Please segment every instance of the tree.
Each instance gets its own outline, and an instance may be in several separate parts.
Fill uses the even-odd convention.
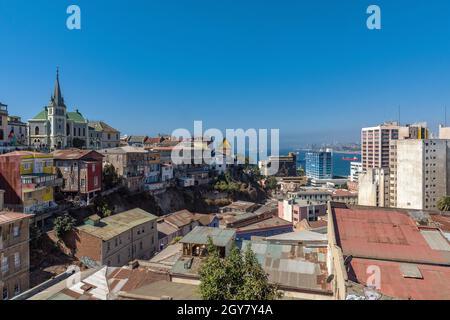
[[[265,186],[267,190],[275,190],[277,187],[278,183],[277,179],[273,176],[271,176],[266,179]]]
[[[208,300],[270,300],[281,297],[276,288],[276,287],[268,282],[268,277],[249,246],[243,255],[235,245],[231,250],[229,255],[224,259],[221,258],[217,249],[213,244],[211,239],[208,240],[208,256],[202,264],[200,268],[200,292],[203,299]]]
[[[54,222],[54,230],[58,239],[61,240],[63,239],[64,235],[71,231],[75,228],[76,221],[73,217],[68,214],[65,214],[65,215],[57,217]]]
[[[281,293],[279,293],[276,286],[269,283],[268,276],[258,261],[255,254],[252,250],[250,244],[248,244],[244,253],[243,266],[243,277],[237,297],[238,300],[273,300],[281,297]]]
[[[106,164],[103,169],[103,185],[105,189],[109,189],[113,188],[119,184],[120,180],[115,168],[114,165],[110,164]]]
[[[112,215],[114,211],[114,206],[110,205],[104,197],[99,196],[94,199],[94,209],[97,214],[102,217],[102,218],[107,217]]]
[[[200,293],[204,300],[225,300],[227,295],[225,291],[226,287],[227,279],[227,275],[218,251],[214,245],[211,238],[209,238],[207,248],[208,252],[208,256],[203,263],[200,268],[199,273],[201,281],[200,286]]]
[[[441,211],[446,211],[444,212],[450,211],[450,196],[444,196],[439,199],[437,203],[437,208]]]

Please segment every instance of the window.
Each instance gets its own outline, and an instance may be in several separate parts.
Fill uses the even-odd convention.
[[[3,300],[7,300],[8,298],[8,290],[6,286],[3,288],[2,296]]]
[[[84,187],[85,185],[85,179],[81,179],[81,187]]]
[[[3,257],[2,260],[1,265],[1,269],[2,273],[6,273],[10,270],[9,269],[8,257]]]
[[[18,283],[16,283],[14,287],[14,295],[16,296],[20,294],[20,284]]]
[[[73,128],[73,135],[76,136],[76,128]]]
[[[96,169],[96,164],[92,164],[92,172],[95,173]]]
[[[15,269],[19,269],[20,267],[21,262],[20,261],[20,253],[18,252],[17,251],[14,255],[14,259]]]
[[[111,251],[110,250],[110,244],[111,243],[107,242],[107,252]],[[109,263],[108,264],[109,266]]]
[[[96,175],[94,178],[94,186],[98,186],[98,178]]]
[[[39,135],[40,134],[39,129],[39,128],[37,125],[35,128],[35,135]]]
[[[117,256],[117,262],[119,265],[121,261],[120,254]]]
[[[13,236],[16,238],[20,236],[20,230],[19,226],[14,226],[13,231]]]
[[[143,244],[144,243],[140,242],[140,250],[143,250]]]

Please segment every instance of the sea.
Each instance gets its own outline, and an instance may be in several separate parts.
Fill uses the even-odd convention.
[[[333,172],[334,176],[341,177],[348,177],[350,174],[350,163],[354,161],[358,162],[361,161],[361,154],[356,152],[350,153],[344,152],[340,152],[333,151]],[[305,168],[305,154],[308,152],[303,150],[285,149],[280,149],[280,155],[286,155],[290,152],[297,153],[297,161],[298,167]],[[342,158],[355,158],[359,160],[345,160]]]

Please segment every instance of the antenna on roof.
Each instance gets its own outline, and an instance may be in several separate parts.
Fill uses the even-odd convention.
[[[401,108],[399,104],[398,109],[398,124],[401,125]]]

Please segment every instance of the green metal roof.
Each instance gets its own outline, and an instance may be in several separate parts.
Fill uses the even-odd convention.
[[[67,118],[72,121],[79,123],[85,123],[86,121],[83,116],[80,112],[76,111],[77,112],[67,112]]]
[[[234,240],[236,234],[235,230],[228,229],[224,229],[208,227],[202,227],[198,226],[195,228],[180,241],[181,243],[202,244],[208,244],[208,237],[212,238],[214,246],[225,247],[230,242]]]
[[[47,108],[44,108],[42,111],[33,118],[31,119],[34,120],[47,120],[48,118],[48,113]]]

